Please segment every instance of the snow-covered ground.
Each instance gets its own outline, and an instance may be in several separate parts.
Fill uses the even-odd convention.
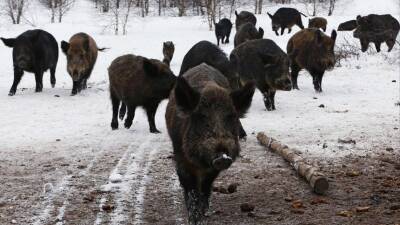
[[[32,163],[37,160],[44,163],[56,162],[60,158],[79,163],[84,162],[91,166],[78,175],[83,176],[92,169],[91,163],[100,163],[107,152],[121,153],[120,158],[115,159],[117,164],[108,171],[102,171],[105,178],[99,188],[119,190],[116,202],[115,221],[128,219],[122,215],[123,209],[118,207],[130,200],[118,195],[128,195],[132,187],[138,187],[139,192],[145,192],[147,182],[161,175],[147,172],[151,162],[161,155],[167,157],[171,150],[164,119],[166,100],[161,104],[156,115],[156,124],[162,134],[150,135],[146,116],[139,109],[131,129],[110,130],[111,106],[109,98],[107,69],[113,59],[124,54],[131,53],[151,58],[162,59],[162,41],[174,41],[176,51],[171,65],[174,72],[178,73],[182,59],[191,46],[201,40],[215,41],[214,33],[208,30],[204,17],[152,17],[140,18],[135,16],[131,18],[128,35],[115,37],[110,30],[104,29],[108,19],[97,12],[89,1],[77,0],[73,9],[65,18],[62,24],[51,24],[39,6],[32,10],[30,18],[35,22],[36,28],[44,29],[54,35],[58,42],[66,40],[75,33],[83,31],[93,36],[99,46],[111,48],[106,52],[100,54],[89,83],[89,89],[76,96],[70,97],[72,82],[66,70],[66,58],[61,52],[56,74],[57,82],[55,89],[51,89],[48,72],[44,77],[44,88],[42,93],[34,93],[35,82],[33,74],[25,73],[14,97],[6,96],[13,81],[12,50],[0,43],[0,60],[2,67],[0,74],[0,164],[14,166],[21,164],[43,165]],[[329,158],[344,158],[350,155],[378,155],[388,147],[393,147],[395,155],[400,156],[400,107],[394,104],[400,102],[400,45],[396,44],[392,53],[386,53],[386,44],[380,54],[361,54],[359,59],[353,58],[342,62],[341,66],[325,74],[322,86],[324,91],[321,95],[314,92],[310,75],[303,70],[299,78],[300,91],[278,92],[276,96],[276,111],[266,112],[260,92],[256,93],[250,111],[242,123],[249,136],[243,147],[251,149],[258,145],[254,134],[262,131],[303,152],[306,157]],[[391,13],[399,20],[400,10],[397,0],[374,1],[370,0],[344,0],[338,5],[335,16],[328,17],[328,34],[339,24],[360,14],[379,13]],[[291,35],[277,36],[272,32],[269,17],[265,15],[257,15],[258,23],[266,32],[264,37],[273,40],[284,50]],[[71,181],[71,175],[57,170],[49,177],[42,177],[36,185],[40,187],[45,180],[54,183],[54,188],[61,187],[60,193],[75,193],[65,189]],[[51,196],[38,203],[31,221],[41,224],[49,223],[49,212],[54,209]],[[32,29],[31,25],[12,25],[2,17],[0,29],[0,37],[14,37],[28,29]],[[169,179],[163,181],[178,190],[175,176],[163,171]],[[338,138],[351,138],[357,141],[355,145],[338,144]],[[351,32],[339,32],[337,43],[341,43],[344,38],[352,39]],[[228,55],[233,48],[233,41],[228,46],[223,44],[222,48]],[[131,179],[135,180],[139,171],[141,176],[139,184],[133,184]],[[141,203],[143,197],[138,194],[132,201]],[[273,12],[280,6],[273,6],[264,10]],[[103,218],[100,212],[96,219],[100,225]],[[122,180],[118,185],[111,185],[117,178]],[[142,215],[135,213],[135,217],[140,222]],[[149,161],[143,164],[133,157]],[[62,206],[59,212],[63,218]],[[108,199],[104,198],[99,207]],[[141,211],[140,207],[136,207],[136,211]],[[303,17],[303,24],[308,22]],[[182,220],[176,216],[175,221]]]

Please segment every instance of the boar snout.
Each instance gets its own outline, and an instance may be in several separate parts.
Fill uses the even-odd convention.
[[[290,78],[284,78],[277,81],[277,89],[284,91],[291,91],[292,87],[292,83]]]
[[[232,158],[225,153],[220,153],[213,161],[212,163],[214,168],[219,171],[224,170],[230,167],[230,166],[233,162]]]

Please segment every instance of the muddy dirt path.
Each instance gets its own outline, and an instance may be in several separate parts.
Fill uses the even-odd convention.
[[[75,145],[64,144],[62,139],[43,147],[22,147],[18,149],[0,152],[0,224],[66,225],[143,224],[186,224],[186,213],[183,206],[181,190],[174,169],[170,142],[166,134],[157,135],[137,134],[133,141],[129,134],[117,136],[108,131],[100,141],[88,142],[83,140]],[[251,135],[242,145],[242,155],[229,170],[222,173],[215,183],[215,191],[212,196],[210,211],[207,218],[207,224],[238,224],[242,225],[259,224],[328,224],[392,225],[400,224],[400,148],[382,149],[381,154],[370,156],[350,156],[345,159],[331,159],[311,158],[310,162],[321,169],[331,179],[331,188],[326,196],[318,196],[311,193],[309,188],[282,159],[257,145],[255,137]],[[254,207],[253,212],[242,212],[240,205],[246,203]],[[230,194],[225,191],[229,185],[237,186],[237,190]]]

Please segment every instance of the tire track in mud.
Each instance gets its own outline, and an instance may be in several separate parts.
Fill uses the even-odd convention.
[[[82,165],[83,170],[69,171],[69,175],[64,176],[61,180],[45,198],[45,202],[38,203],[44,206],[39,215],[32,218],[33,224],[34,225],[74,224],[74,220],[79,221],[79,224],[85,224],[85,217],[82,218],[78,215],[76,215],[76,211],[81,211],[81,214],[86,211],[86,218],[90,218],[88,208],[83,205],[85,202],[79,201],[85,198],[84,189],[91,186],[97,180],[101,179],[98,173],[93,171],[99,162],[105,161],[109,161],[109,156],[107,150],[114,147],[111,140],[115,140],[117,136],[112,134],[111,132],[107,132],[99,142],[91,147],[91,152],[93,152],[92,158],[86,165]],[[114,152],[113,153],[118,154],[119,150]]]
[[[94,224],[98,225],[103,224],[128,224],[134,218],[134,224],[142,224],[141,220],[143,211],[142,207],[144,199],[143,196],[146,190],[146,183],[151,179],[149,176],[149,169],[153,161],[153,157],[159,150],[158,146],[154,144],[160,136],[148,135],[137,139],[143,141],[133,143],[129,146],[123,157],[119,161],[117,165],[109,176],[107,184],[103,185],[103,191],[109,193],[100,200],[99,210]],[[114,205],[113,211],[108,213],[104,211],[104,206]]]
[[[170,224],[181,225],[186,223],[186,212],[184,208],[183,197],[179,181],[175,171],[175,167],[173,159],[172,147],[167,137],[163,138],[166,143],[162,144],[162,148],[158,155],[154,160],[153,164],[149,171],[149,173],[153,175],[151,179],[146,186],[147,191],[144,196],[144,204],[143,209],[146,213],[143,218],[144,224]]]

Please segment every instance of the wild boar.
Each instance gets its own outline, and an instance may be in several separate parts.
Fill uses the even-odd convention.
[[[239,126],[239,118],[244,115],[250,106],[254,92],[254,84],[250,82],[240,89],[231,92],[227,79],[217,70],[203,63],[189,70],[177,79],[176,85],[170,96],[166,112],[166,121],[169,135],[172,141],[177,174],[184,193],[184,197],[189,216],[189,224],[202,224],[205,212],[209,207],[209,201],[213,182],[222,170],[227,170],[241,152],[238,138]]]
[[[63,41],[61,43],[61,48],[63,52],[67,58],[67,70],[72,79],[73,83],[73,87],[70,95],[75,95],[82,90],[87,88],[87,81],[90,77],[98,56],[98,51],[103,51],[107,48],[98,48],[96,43],[92,37],[85,33],[77,33],[70,38],[69,42]]]
[[[186,54],[182,62],[180,71],[178,76],[181,76],[190,69],[203,63],[205,63],[217,69],[227,78],[231,88],[233,90],[237,89],[239,86],[238,80],[239,78],[237,73],[229,60],[224,52],[218,47],[214,44],[208,41],[200,41],[193,46]]]
[[[249,23],[244,23],[246,24],[241,25],[239,29],[235,35],[234,42],[234,47],[238,46],[239,45],[244,42],[251,40],[258,39],[262,39],[264,35],[264,31],[260,26],[258,30],[256,28],[253,24]]]
[[[171,63],[174,54],[175,48],[173,42],[169,41],[163,43],[163,55],[164,57],[163,62],[169,66],[170,66],[170,61]]]
[[[270,111],[275,110],[275,94],[277,90],[290,91],[292,86],[289,71],[289,59],[285,52],[271,40],[267,39],[258,39],[245,42],[237,47],[231,52],[230,59],[231,63],[236,67],[242,82],[255,81],[256,86],[264,96],[264,103],[267,110]]]
[[[308,24],[308,28],[314,28],[321,29],[325,32],[326,32],[327,24],[327,20],[325,18],[321,17],[315,17],[311,19],[310,18]]]
[[[110,94],[113,114],[112,118],[111,129],[118,129],[118,112],[121,101],[123,106],[120,118],[124,119],[125,109],[125,105],[128,110],[128,114],[124,124],[127,129],[131,127],[135,114],[136,107],[142,106],[146,111],[151,134],[152,133],[160,133],[155,124],[155,115],[160,102],[168,97],[175,83],[176,77],[167,65],[158,60],[152,59],[148,59],[144,57],[129,54],[118,57],[113,61],[108,69],[110,85]]]
[[[336,31],[333,30],[330,37],[326,35],[318,29],[310,29],[308,28],[298,32],[289,39],[287,46],[287,52],[291,60],[291,76],[294,89],[299,89],[297,83],[297,79],[299,71],[304,68],[310,73],[313,79],[314,88],[316,92],[322,92],[322,79],[325,71],[333,69],[335,62],[334,48],[337,35]]]
[[[381,43],[385,42],[388,47],[388,52],[390,52],[395,45],[396,39],[400,29],[400,25],[398,21],[394,17],[389,14],[383,15],[370,14],[370,15],[362,17],[359,14],[357,17],[357,27],[353,34],[354,37],[360,39],[361,46],[362,48],[362,52],[368,51],[367,50],[370,42],[374,43],[376,48],[377,52],[380,52]]]
[[[275,12],[274,16],[269,13],[267,13],[270,18],[271,18],[272,22],[272,29],[275,33],[279,37],[278,30],[281,29],[281,35],[285,34],[284,33],[285,28],[288,28],[288,33],[290,33],[292,29],[293,26],[296,25],[300,27],[301,29],[305,29],[302,23],[301,15],[308,17],[296,9],[292,8],[280,8]]]
[[[50,69],[50,82],[52,87],[54,88],[56,81],[55,75],[58,59],[58,45],[56,39],[49,33],[43,30],[36,29],[34,30],[29,30],[14,38],[1,38],[1,39],[5,45],[13,49],[14,80],[8,95],[11,96],[15,95],[19,83],[25,71],[36,74],[35,75],[36,86],[35,91],[40,93],[43,89],[43,73],[49,69]]]
[[[226,44],[229,43],[230,34],[233,26],[230,20],[226,18],[224,18],[219,21],[219,22],[214,24],[215,26],[215,34],[217,39],[217,43],[218,47],[221,39],[222,44]]]
[[[205,63],[213,67],[223,74],[227,79],[229,83],[231,90],[235,90],[239,88],[239,77],[236,70],[234,65],[230,62],[225,53],[218,47],[214,44],[208,41],[200,41],[191,48],[185,56],[182,63],[180,72],[178,76],[182,76],[186,71],[203,63]],[[244,139],[247,135],[244,129],[240,123],[239,139]]]
[[[239,12],[235,11],[236,18],[235,22],[236,28],[236,30],[239,30],[239,27],[244,24],[246,23],[250,23],[256,26],[257,20],[257,19],[253,13],[246,11],[241,11],[238,15],[238,13]]]

